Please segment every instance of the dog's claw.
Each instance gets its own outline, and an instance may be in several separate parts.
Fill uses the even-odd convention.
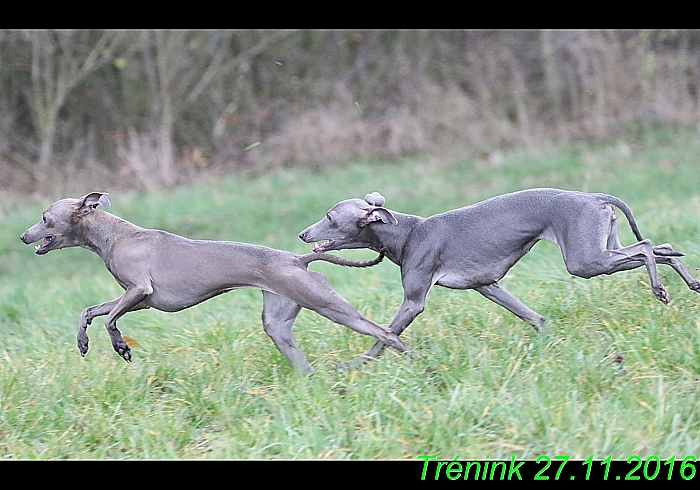
[[[131,362],[132,357],[131,355],[129,346],[124,342],[123,341],[118,345],[113,345],[115,351],[127,362]]]
[[[125,349],[120,349],[119,354],[126,362],[131,362],[131,356],[129,348],[128,347]]]
[[[363,355],[361,355],[354,359],[339,363],[333,365],[333,369],[339,371],[344,371],[353,369],[357,369],[371,360],[370,358]]]
[[[78,337],[78,342],[77,342],[81,357],[85,357],[85,356],[89,349],[88,340],[87,336],[79,334]]]
[[[384,335],[378,338],[383,343],[400,351],[400,352],[404,352],[408,350],[407,346],[401,341],[397,335],[390,330],[384,328]]]
[[[655,295],[659,300],[665,304],[668,304],[670,300],[665,288],[662,284],[659,284],[657,288],[653,288],[653,291]]]

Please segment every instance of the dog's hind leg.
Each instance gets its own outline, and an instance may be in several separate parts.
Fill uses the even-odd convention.
[[[646,267],[652,291],[657,298],[667,305],[669,300],[666,290],[659,280],[656,265],[657,259],[650,241],[642,238],[637,243],[623,247],[619,242],[615,212],[608,206],[602,208],[597,205],[593,207],[581,206],[576,219],[560,223],[554,230],[554,236],[561,251],[568,273],[585,279],[604,274],[608,275],[625,270],[631,270],[642,266]]]
[[[603,274],[609,275],[621,271],[634,269],[642,266],[646,267],[652,291],[658,299],[666,305],[670,301],[664,286],[659,282],[656,264],[659,259],[667,259],[667,257],[655,256],[650,240],[645,239],[635,244],[617,249],[595,250],[590,247],[583,248],[579,246],[566,248],[559,242],[567,269],[571,274],[579,277],[588,278]]]
[[[545,320],[543,316],[532,310],[505,289],[499,283],[495,282],[489,285],[476,288],[474,289],[488,299],[505,308],[520,318],[534,327],[538,332],[544,325]]]
[[[690,289],[700,293],[700,282],[691,276],[685,267],[677,257],[682,257],[684,254],[674,250],[670,244],[665,243],[660,245],[652,246],[652,250],[655,262],[658,264],[663,264],[672,267],[681,277]],[[616,228],[613,221],[608,238],[607,247],[608,250],[618,250],[623,248],[619,241]]]
[[[283,271],[274,285],[275,292],[288,298],[300,305],[312,310],[336,323],[343,325],[359,333],[372,336],[394,348],[402,352],[408,350],[396,334],[377,325],[360,314],[339,294],[332,288],[326,277],[318,273],[297,268],[293,271]]]
[[[262,316],[263,326],[266,333],[271,339],[280,352],[284,355],[295,369],[311,372],[313,369],[302,352],[297,346],[292,331],[293,324],[301,308],[298,304],[287,298],[271,292],[263,290],[263,305]]]
[[[692,277],[679,259],[674,256],[658,255],[655,254],[655,259],[656,263],[670,266],[678,273],[690,289],[700,293],[700,281]]]

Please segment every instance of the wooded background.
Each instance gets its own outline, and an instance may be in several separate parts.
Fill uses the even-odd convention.
[[[151,190],[188,182],[200,175],[217,175],[249,169],[257,171],[284,165],[326,166],[365,158],[392,159],[414,154],[452,153],[479,155],[518,145],[594,140],[663,125],[684,125],[700,123],[700,31],[583,31],[146,31],[6,31],[0,31],[0,188],[35,192],[50,187],[69,187],[75,180]]]

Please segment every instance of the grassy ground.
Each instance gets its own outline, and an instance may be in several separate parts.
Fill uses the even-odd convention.
[[[7,458],[411,458],[432,453],[441,458],[535,458],[540,455],[626,459],[632,455],[682,458],[700,452],[700,300],[667,266],[658,268],[672,300],[668,307],[653,298],[644,269],[586,280],[568,276],[556,246],[542,241],[513,269],[502,284],[548,320],[547,332],[537,336],[530,326],[472,291],[432,290],[426,310],[402,337],[415,353],[410,357],[389,352],[382,359],[353,372],[335,372],[330,367],[365,350],[372,342],[305,309],[294,326],[298,342],[317,369],[312,377],[295,375],[261,329],[259,290],[238,290],[173,315],[149,310],[129,314],[119,323],[122,333],[139,341],[131,364],[124,363],[112,349],[100,318],[90,327],[91,350],[83,360],[74,342],[80,310],[122,294],[98,257],[82,249],[62,250],[40,258],[18,240],[19,234],[36,221],[52,199],[15,199],[0,195],[0,456]],[[547,186],[615,193],[631,205],[643,234],[657,244],[668,241],[685,254],[684,262],[696,276],[700,265],[700,139],[696,130],[638,135],[604,145],[507,152],[501,162],[417,158],[397,164],[368,162],[322,172],[287,170],[256,178],[232,178],[157,195],[112,192],[112,212],[143,226],[169,230],[189,237],[246,241],[304,253],[311,249],[297,238],[298,231],[319,219],[334,202],[378,190],[387,198],[387,207],[424,216],[521,188]],[[361,313],[381,324],[388,324],[403,298],[398,268],[387,261],[369,270],[346,269],[327,264],[313,264]],[[623,217],[619,223],[623,245],[633,241]],[[344,257],[371,258],[368,251],[343,251]]]

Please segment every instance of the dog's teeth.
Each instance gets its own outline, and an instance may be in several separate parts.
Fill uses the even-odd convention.
[[[40,247],[40,245],[36,245],[35,248],[35,250],[38,250]]]

